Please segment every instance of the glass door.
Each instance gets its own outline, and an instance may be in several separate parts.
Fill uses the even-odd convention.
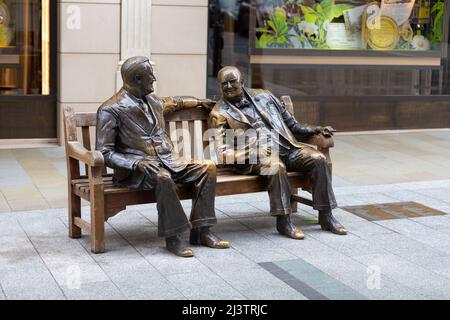
[[[55,1],[47,0],[0,0],[0,139],[15,139],[56,138],[56,112],[55,77],[56,71],[54,46],[55,30],[54,13]]]

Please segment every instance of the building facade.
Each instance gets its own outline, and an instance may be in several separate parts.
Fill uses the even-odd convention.
[[[335,0],[95,0],[0,0],[0,145],[34,141],[54,143],[63,141],[61,111],[63,106],[71,106],[77,111],[94,111],[121,86],[118,70],[125,59],[137,55],[149,56],[156,65],[158,95],[191,95],[201,97],[218,97],[216,74],[220,67],[236,64],[241,70],[248,85],[269,89],[278,95],[291,95],[296,106],[296,116],[305,122],[333,125],[341,131],[430,128],[450,128],[449,7],[448,0],[411,0],[345,1]],[[387,4],[397,6],[390,14]],[[372,31],[370,21],[379,25]],[[323,12],[334,12],[333,16],[327,17]]]
[[[45,68],[52,74],[53,83],[51,92],[25,92],[21,90],[11,91],[0,96],[1,119],[0,140],[5,144],[19,144],[23,141],[28,142],[61,142],[63,137],[61,114],[62,106],[71,106],[77,111],[96,111],[100,104],[114,94],[121,83],[118,71],[122,61],[132,56],[139,55],[149,56],[156,65],[158,81],[158,94],[163,95],[192,95],[202,97],[206,96],[206,83],[208,0],[110,0],[48,1],[49,8],[39,6],[41,1],[30,0],[2,1],[0,3],[0,16],[3,2],[11,17],[13,12],[17,17],[28,16],[30,7],[36,6],[35,12],[42,12],[41,20],[47,19],[52,29],[43,32],[53,39],[51,65],[38,67],[35,72],[23,68],[23,62],[16,58],[17,66],[21,73],[34,74],[38,79]],[[22,42],[24,23],[16,18],[17,38]],[[44,111],[37,101],[44,98],[51,100],[48,108]],[[36,40],[36,51],[41,52],[44,35]],[[42,26],[36,24],[29,33],[42,30]],[[0,50],[1,59],[9,58]],[[8,107],[9,115],[3,112]],[[47,9],[50,16],[44,15]],[[21,106],[28,103],[28,108]],[[30,114],[30,107],[34,113]]]

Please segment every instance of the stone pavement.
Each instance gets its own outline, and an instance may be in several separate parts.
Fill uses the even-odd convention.
[[[220,236],[232,242],[232,249],[222,251],[195,246],[195,259],[179,259],[165,251],[163,240],[157,238],[157,213],[154,205],[133,206],[107,223],[107,253],[99,255],[91,255],[88,235],[76,241],[67,237],[67,208],[58,208],[59,194],[53,195],[55,209],[49,209],[53,190],[65,193],[65,185],[39,172],[50,173],[54,169],[64,175],[60,149],[18,150],[0,152],[0,187],[8,209],[0,215],[0,299],[299,299],[450,299],[450,168],[448,163],[450,140],[450,131],[386,135],[338,136],[334,152],[336,195],[341,206],[410,201],[414,201],[447,213],[447,215],[371,222],[339,209],[334,213],[351,233],[343,238],[319,230],[316,213],[304,206],[294,220],[307,233],[304,241],[291,240],[276,234],[274,218],[268,216],[268,196],[264,193],[217,198],[216,204],[219,223],[213,230]],[[27,203],[24,192],[41,197],[45,203],[42,209],[30,207],[16,211],[10,204]],[[31,183],[36,190],[23,191],[19,188]],[[41,160],[40,166],[29,157],[30,153]],[[16,191],[3,192],[13,185],[17,187]],[[184,202],[185,209],[189,213],[190,202]],[[88,220],[88,208],[83,208],[83,214]],[[8,171],[4,163],[12,164]]]

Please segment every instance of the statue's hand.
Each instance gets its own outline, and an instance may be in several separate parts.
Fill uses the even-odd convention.
[[[146,160],[142,160],[138,162],[137,168],[138,170],[143,173],[148,174],[158,174],[160,171],[161,165],[159,162],[155,161]]]
[[[200,104],[200,106],[208,110],[212,110],[217,102],[210,99],[201,99],[203,100],[199,100]]]
[[[333,136],[336,131],[335,129],[330,126],[326,126],[328,127],[323,127],[322,126],[321,131],[320,133],[324,136],[329,138]]]

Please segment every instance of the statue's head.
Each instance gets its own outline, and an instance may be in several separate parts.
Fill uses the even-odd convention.
[[[154,87],[153,85],[157,78],[154,76],[152,67],[149,59],[145,57],[134,57],[125,61],[121,69],[121,73],[124,84],[124,88],[136,96],[140,98],[144,97],[154,92]]]
[[[239,100],[243,92],[243,78],[239,70],[235,67],[228,66],[230,67],[225,67],[219,71],[218,75],[218,79],[222,94],[223,98],[228,101],[234,101]]]

